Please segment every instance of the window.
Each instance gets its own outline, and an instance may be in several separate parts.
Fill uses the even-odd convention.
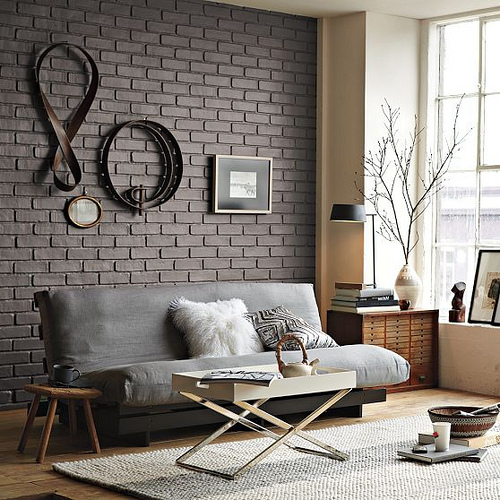
[[[458,126],[459,135],[467,134],[459,152],[454,156],[446,179],[436,199],[434,217],[433,266],[433,294],[435,305],[445,313],[449,309],[452,295],[450,291],[456,281],[465,281],[467,285],[466,304],[470,305],[470,295],[473,284],[478,248],[500,247],[500,16],[491,16],[447,22],[434,26],[437,67],[432,101],[435,112],[427,127],[433,131],[435,151],[446,150],[446,142],[451,136],[456,106],[462,98]]]

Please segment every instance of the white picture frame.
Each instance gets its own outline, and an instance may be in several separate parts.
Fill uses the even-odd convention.
[[[272,212],[272,158],[224,155],[215,155],[213,178],[213,212],[220,213],[268,214]]]

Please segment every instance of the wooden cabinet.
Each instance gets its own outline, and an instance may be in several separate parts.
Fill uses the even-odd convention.
[[[438,310],[415,309],[407,311],[366,313],[360,314],[335,311],[328,310],[327,321],[327,332],[341,345],[355,344],[359,343],[375,345],[387,348],[399,354],[410,362],[411,370],[410,379],[404,383],[388,387],[388,392],[394,392],[435,387],[438,383]]]

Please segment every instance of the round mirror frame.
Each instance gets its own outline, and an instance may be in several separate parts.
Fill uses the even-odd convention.
[[[88,228],[92,227],[96,225],[101,221],[103,214],[103,210],[102,206],[99,201],[95,198],[85,195],[80,196],[76,197],[69,200],[65,208],[65,214],[69,222],[73,225],[80,228]],[[92,202],[96,206],[97,210],[97,217],[92,221],[88,223],[84,223],[80,222],[71,215],[72,208],[82,200],[86,200]]]

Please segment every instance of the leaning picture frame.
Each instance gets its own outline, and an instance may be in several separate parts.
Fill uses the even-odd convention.
[[[233,213],[260,214],[271,213],[272,207],[272,158],[223,155],[216,155],[213,174],[213,212],[218,213]]]
[[[493,317],[491,323],[494,326],[500,326],[500,305],[499,307],[500,300],[500,296],[496,301],[493,313]]]
[[[500,287],[500,250],[484,250],[479,250],[477,262],[468,320],[471,323],[484,323],[491,324],[494,319],[494,312]]]

